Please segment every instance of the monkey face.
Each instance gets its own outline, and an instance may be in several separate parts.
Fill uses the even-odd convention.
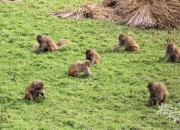
[[[173,52],[175,50],[176,46],[174,44],[170,43],[167,45],[167,52]]]
[[[148,88],[150,93],[154,93],[156,89],[156,87],[153,83],[149,83],[147,87]]]
[[[94,54],[90,51],[92,50],[87,49],[89,50],[86,50],[86,58],[90,60],[90,59],[93,55]]]
[[[38,35],[37,38],[36,38],[38,43],[42,43],[44,40],[44,39],[42,35]]]
[[[124,40],[125,42],[126,36],[124,34],[120,34],[119,37],[119,41],[123,42]]]

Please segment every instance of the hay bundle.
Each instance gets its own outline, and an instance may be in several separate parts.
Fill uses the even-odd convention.
[[[116,7],[118,2],[120,1],[118,0],[103,0],[102,4],[100,4],[104,7]]]
[[[66,10],[62,10],[54,12],[52,12],[52,16],[53,15],[57,17],[66,18],[73,18],[77,20],[78,19],[90,18],[103,20],[114,21],[114,18],[116,18],[116,16],[113,8],[108,8],[110,7],[104,8],[106,7],[100,7],[100,5],[96,5],[96,4],[92,2],[88,2],[83,5],[73,10],[74,9]]]
[[[156,28],[154,27],[163,28],[168,28],[166,29],[173,28],[179,28],[180,26],[180,1],[178,0],[122,0],[120,1],[119,1],[117,6],[115,10],[119,17],[119,21],[127,25],[135,27],[148,28]]]
[[[103,20],[113,21],[117,21],[133,27],[148,28],[164,28],[168,29],[173,28],[180,28],[180,0],[103,0],[102,4],[100,5],[96,5],[96,4],[92,2],[88,2],[81,6],[76,9],[65,10],[55,11],[57,12],[52,12],[53,15],[57,17],[78,19],[91,18]]]

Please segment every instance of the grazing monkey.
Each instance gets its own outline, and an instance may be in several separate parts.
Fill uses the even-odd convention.
[[[101,58],[97,51],[92,49],[87,49],[86,52],[86,60],[90,60],[92,64],[96,64],[99,63]]]
[[[180,60],[180,48],[176,45],[172,43],[168,40],[167,42],[168,42],[166,50],[166,54],[165,57],[164,62],[167,62],[169,59],[175,63],[178,62],[179,58]]]
[[[67,45],[72,43],[67,39],[60,39],[57,44],[59,50],[62,46]],[[33,46],[34,50],[35,49],[39,48],[40,45],[37,41]]]
[[[39,48],[34,52],[37,54],[39,54],[41,52],[50,51],[54,51],[58,50],[58,47],[52,38],[49,37],[44,35],[38,35],[37,38],[36,37],[38,44],[39,42]]]
[[[123,35],[125,34],[120,34],[119,37],[119,42],[118,43],[112,51],[116,51],[117,50],[123,46],[125,47],[125,51],[136,51],[140,49],[139,45],[138,45],[134,39],[129,36]]]
[[[44,82],[43,82],[39,80],[35,80],[33,81],[32,81],[26,89],[25,94],[25,99],[28,100],[34,100],[38,98],[40,94],[42,97],[43,95],[44,100],[46,97],[45,91],[44,88],[45,90]]]
[[[89,76],[90,76],[94,75],[90,72],[89,68],[91,64],[91,61],[87,60],[83,61],[79,61],[72,64],[69,68],[68,72],[68,76],[70,76],[79,77],[79,73],[82,72],[83,72]]]
[[[160,104],[165,102],[168,92],[166,87],[164,83],[160,82],[149,82],[147,88],[148,88],[150,93],[150,97],[148,101],[150,105]]]

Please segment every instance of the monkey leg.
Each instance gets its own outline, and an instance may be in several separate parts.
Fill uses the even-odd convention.
[[[174,64],[175,63],[178,61],[178,57],[176,55],[173,60]]]
[[[44,97],[43,98],[44,100],[46,97],[45,91],[43,91],[39,94]]]
[[[139,49],[135,46],[131,46],[130,49],[130,51],[137,51]]]
[[[166,54],[164,61],[165,62],[167,62],[169,60],[170,56]]]
[[[25,96],[25,99],[30,100],[32,101],[33,99],[33,97],[31,93],[29,92],[27,92]]]
[[[166,96],[165,94],[160,102],[160,104],[165,102],[166,98]]]
[[[79,77],[79,72],[78,71],[74,71],[72,76],[77,77]]]

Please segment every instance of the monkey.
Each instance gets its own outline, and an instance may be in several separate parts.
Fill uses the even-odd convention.
[[[43,81],[37,80],[33,80],[28,86],[26,89],[25,93],[25,97],[23,97],[27,100],[31,100],[31,101],[36,99],[40,96],[39,95],[43,96],[43,100],[44,99],[46,98],[45,90],[45,86]]]
[[[68,76],[79,77],[79,73],[82,72],[84,72],[86,75],[91,76],[94,74],[90,72],[89,68],[92,63],[90,62],[92,61],[86,60],[84,61],[79,61],[74,63],[69,67],[68,72]]]
[[[52,38],[49,37],[44,35],[39,35],[36,37],[38,44],[39,42],[39,48],[34,52],[37,54],[39,54],[41,52],[50,51],[54,51],[58,50],[58,47]]]
[[[62,39],[56,44],[54,40],[51,38],[45,35],[39,35],[36,37],[38,44],[39,42],[39,48],[37,44],[36,46],[36,42],[34,46],[34,47],[38,47],[36,51],[34,52],[37,54],[41,53],[39,52],[51,51],[55,51],[59,49],[59,47],[60,49],[62,45],[69,44],[70,42],[70,41],[66,39]]]
[[[164,60],[164,62],[168,62],[166,61],[170,60],[175,63],[178,62],[179,58],[180,60],[180,48],[176,45],[168,40],[166,41],[168,42],[166,46],[167,46],[166,49],[166,54]]]
[[[72,43],[67,39],[60,39],[57,44],[59,50],[62,46],[67,45]],[[37,41],[33,46],[34,50],[35,49],[39,48],[40,45]]]
[[[116,51],[117,50],[123,46],[125,47],[125,51],[135,51],[140,50],[140,47],[139,46],[134,39],[129,36],[123,35],[125,34],[120,34],[118,38],[119,39],[118,43],[114,48],[112,51]]]
[[[86,52],[86,60],[90,60],[92,64],[98,64],[99,63],[101,58],[97,51],[92,49],[87,49]]]
[[[150,95],[150,97],[148,101],[150,105],[160,104],[165,102],[168,92],[166,87],[164,83],[160,82],[149,82],[147,87],[149,91]]]

